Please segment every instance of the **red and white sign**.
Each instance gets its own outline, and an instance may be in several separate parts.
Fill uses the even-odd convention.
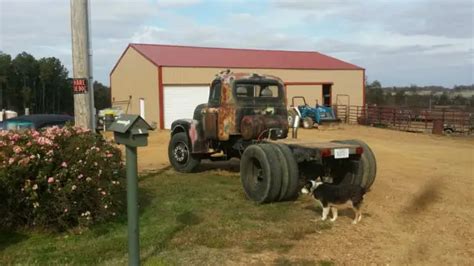
[[[74,94],[88,93],[87,79],[83,78],[79,79],[73,79],[73,90]]]

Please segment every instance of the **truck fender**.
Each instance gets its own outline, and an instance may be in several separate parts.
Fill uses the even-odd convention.
[[[199,153],[203,152],[203,146],[202,148],[204,137],[203,139],[202,133],[199,132],[199,121],[192,119],[180,119],[173,122],[171,128],[171,136],[177,133],[181,132],[185,132],[189,140],[189,142],[192,148],[192,153]]]

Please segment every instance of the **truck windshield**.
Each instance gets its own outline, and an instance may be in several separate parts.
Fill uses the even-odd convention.
[[[237,97],[242,99],[249,98],[279,98],[280,94],[279,86],[274,84],[248,84],[242,83],[244,84],[236,84],[235,87],[235,93]]]

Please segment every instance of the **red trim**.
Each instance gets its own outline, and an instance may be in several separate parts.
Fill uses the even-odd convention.
[[[132,44],[131,47],[146,59],[151,63],[156,66],[158,67],[162,67],[162,66],[157,64],[151,59],[141,51],[134,46]]]
[[[362,106],[365,107],[366,103],[366,91],[365,76],[365,69],[363,69],[362,82],[363,99],[363,103]]]
[[[223,70],[229,69],[233,70],[234,73],[240,72],[244,72],[245,73],[249,72],[248,69],[270,69],[268,70],[276,69],[281,70],[279,69],[288,70],[309,70],[332,71],[352,71],[363,70],[360,68],[353,69],[351,68],[333,68],[335,69],[329,68],[301,68],[279,67],[253,67],[255,66],[247,67],[243,67],[225,66],[217,65],[213,66],[203,65],[191,65],[193,66],[185,65],[178,65],[164,64],[160,66],[171,68],[219,68]],[[152,60],[147,57],[148,61]],[[156,62],[153,64],[157,66]]]
[[[131,46],[130,43],[125,50],[124,50],[116,63],[110,73],[110,77],[111,76],[124,56],[125,54]]]
[[[158,85],[159,105],[159,127],[160,129],[164,129],[164,100],[163,85],[162,70],[162,66],[158,66]]]
[[[333,85],[333,82],[284,82],[285,86],[290,85],[324,85],[328,84],[329,85]]]

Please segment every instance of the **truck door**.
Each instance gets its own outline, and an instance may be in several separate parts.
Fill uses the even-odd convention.
[[[218,119],[218,113],[221,102],[221,90],[222,84],[220,80],[215,80],[211,85],[208,104],[208,108],[204,111],[203,116],[203,122],[202,120],[203,125],[205,138],[210,139],[217,139],[217,133],[218,127],[217,123]]]

